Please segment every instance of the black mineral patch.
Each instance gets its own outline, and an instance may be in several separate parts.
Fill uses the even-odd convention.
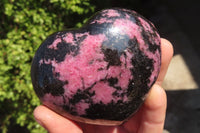
[[[54,96],[58,96],[63,94],[64,92],[64,91],[63,87],[64,83],[56,78],[55,77],[55,76],[52,71],[53,69],[53,67],[51,65],[47,64],[42,64],[38,66],[38,69],[31,70],[34,71],[36,73],[38,73],[38,75],[33,75],[34,73],[32,75],[32,80],[37,83],[39,84],[34,84],[34,88],[36,88],[35,90],[37,95],[41,97],[42,97],[46,94],[49,93],[53,95]],[[38,81],[35,81],[36,80]]]
[[[103,48],[104,58],[105,56],[104,60],[109,63],[108,66],[120,66],[121,64],[120,58],[117,50],[107,49],[104,50]]]
[[[110,86],[113,86],[118,83],[118,78],[114,78],[112,77],[107,79],[109,83]]]
[[[96,119],[100,119],[113,120],[122,121],[132,114],[133,113],[132,111],[137,109],[140,104],[141,101],[135,101],[131,103],[125,103],[121,101],[116,102],[118,103],[111,102],[106,105],[102,103],[96,104],[92,104],[89,109],[86,109],[86,115],[82,115],[82,117],[89,118],[94,120]]]

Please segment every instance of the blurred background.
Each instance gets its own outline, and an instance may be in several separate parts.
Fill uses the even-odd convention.
[[[40,103],[33,90],[30,77],[30,67],[33,56],[36,50],[44,39],[49,35],[55,32],[69,28],[78,28],[82,26],[94,12],[107,8],[116,7],[128,8],[138,12],[154,23],[162,37],[167,39],[174,45],[174,55],[163,84],[163,86],[166,90],[168,98],[168,105],[164,133],[200,133],[200,93],[199,89],[200,83],[200,44],[199,40],[200,22],[200,1],[196,0],[187,1],[187,0],[145,0],[27,0],[1,0],[0,3],[0,86],[0,132],[5,133],[34,133],[47,132],[35,122],[32,114],[34,108],[40,104]]]

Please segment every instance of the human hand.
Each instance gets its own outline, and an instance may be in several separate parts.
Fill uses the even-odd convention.
[[[142,106],[135,115],[126,122],[124,124],[117,126],[103,126],[87,124],[76,122],[73,121],[61,116],[48,108],[42,105],[38,106],[34,111],[34,116],[37,122],[41,125],[47,130],[51,133],[162,133],[165,119],[166,109],[167,105],[166,94],[164,90],[161,86],[169,64],[173,54],[173,48],[170,42],[164,39],[161,39],[161,48],[162,54],[161,65],[161,69],[157,80],[150,90],[148,95],[143,105]]]

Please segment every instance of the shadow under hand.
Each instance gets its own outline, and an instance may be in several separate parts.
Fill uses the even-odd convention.
[[[171,91],[167,91],[167,95],[168,103],[166,118],[165,122],[165,126],[164,128],[168,130],[171,133],[190,133],[188,132],[195,133],[199,133],[200,131],[200,89],[196,89],[192,90],[183,90]]]

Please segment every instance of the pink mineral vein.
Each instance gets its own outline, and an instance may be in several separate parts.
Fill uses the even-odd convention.
[[[95,82],[100,80],[101,79],[105,78],[106,74],[105,71],[98,71],[98,69],[103,68],[103,69],[107,66],[107,62],[103,61],[104,56],[100,51],[100,47],[102,43],[105,39],[105,35],[89,35],[80,45],[80,52],[75,58],[71,55],[66,55],[65,59],[64,61],[57,64],[58,63],[52,62],[52,64],[55,68],[55,72],[61,73],[60,74],[60,80],[65,81],[67,80],[69,82],[63,87],[71,94],[75,94],[77,91],[77,89],[83,89],[89,87]],[[86,86],[83,86],[82,81],[83,80],[84,80],[84,85]]]
[[[72,43],[70,44],[75,45],[74,40],[73,42],[74,38],[72,33],[67,33],[65,37],[62,39],[67,43]]]
[[[116,89],[112,87],[109,86],[108,83],[100,82],[98,82],[92,89],[93,92],[94,90],[95,94],[96,95],[92,96],[93,101],[95,104],[97,103],[104,102],[102,103],[107,104],[111,102],[111,100],[115,100],[114,99],[112,95],[113,93]]]
[[[85,110],[89,108],[89,103],[85,103],[83,100],[75,104],[76,112],[77,110],[78,115],[82,115],[86,114]]]
[[[58,43],[62,42],[61,41],[61,38],[58,38],[55,40],[54,41],[50,46],[49,44],[48,48],[53,49],[55,49],[56,51]]]
[[[152,60],[153,58],[154,64],[153,62],[154,66],[153,65],[154,70],[152,72],[151,76],[149,78],[150,82],[149,82],[148,86],[152,85],[152,84],[154,80],[154,77],[155,79],[158,75],[160,70],[160,63],[161,65],[160,59],[158,61],[158,57],[159,59],[160,57],[160,53],[157,49],[154,55],[150,55],[149,53],[149,58],[150,56]]]
[[[106,11],[104,12],[105,14],[106,15],[109,17],[119,17],[121,15],[115,10],[110,9],[108,10],[104,10]],[[108,12],[106,14],[105,12]]]
[[[154,33],[154,32],[149,23],[146,23],[148,22],[144,20],[144,19],[140,17],[138,18],[140,22],[144,28],[145,31],[152,33]]]
[[[80,45],[80,53],[75,57],[71,55],[66,55],[65,60],[62,62],[58,63],[54,60],[49,61],[49,60],[44,62],[49,64],[51,62],[52,66],[55,68],[54,73],[59,73],[60,75],[59,79],[62,81],[68,81],[68,83],[64,85],[65,91],[65,97],[66,95],[69,99],[70,98],[75,94],[76,94],[78,89],[82,89],[90,87],[93,83],[97,82],[98,83],[93,87],[93,91],[95,91],[94,99],[96,102],[100,102],[100,101],[106,104],[113,100],[115,101],[120,99],[118,98],[113,98],[115,97],[111,95],[116,89],[112,87],[109,86],[108,83],[100,82],[97,81],[99,81],[107,76],[107,78],[115,77],[119,79],[118,84],[115,85],[118,86],[122,87],[122,89],[126,89],[128,87],[129,81],[127,79],[132,79],[132,74],[131,76],[130,68],[134,66],[131,65],[131,59],[132,55],[127,51],[126,52],[126,59],[123,55],[120,57],[121,63],[122,61],[123,66],[110,66],[108,70],[106,70],[106,68],[108,64],[108,62],[104,61],[104,55],[101,51],[101,47],[103,40],[104,42],[107,38],[102,34],[98,35],[93,35],[87,36],[87,37]],[[127,100],[127,98],[123,98],[120,100]],[[84,79],[84,85],[83,83],[82,79],[83,81]],[[101,71],[97,70],[101,69]],[[125,66],[126,63],[126,68]]]
[[[85,36],[85,35],[88,36],[90,34],[87,32],[83,32],[85,33],[77,33],[75,34],[76,38],[79,38]]]
[[[116,19],[113,25],[115,27],[119,27],[122,35],[125,34],[126,34],[131,38],[129,39],[134,39],[132,38],[136,37],[139,43],[144,44],[143,38],[142,37],[140,33],[141,29],[137,24],[132,22],[132,21],[125,19]]]
[[[130,15],[126,14],[125,15],[126,19],[130,19]]]
[[[150,24],[142,18],[140,17],[138,18],[140,22],[144,28],[144,30],[151,33],[151,34],[155,33],[156,35],[155,37],[151,37],[150,36],[149,41],[153,44],[159,45],[160,41],[160,35],[156,32],[154,32],[153,28],[151,28],[155,26],[151,23]]]
[[[127,89],[129,83],[129,79],[130,81],[133,77],[131,73],[130,69],[134,67],[132,66],[131,62],[132,54],[131,54],[127,51],[125,51],[125,53],[127,57],[125,59],[124,55],[121,55],[120,60],[122,63],[122,65],[120,66],[110,66],[110,68],[108,70],[108,75],[109,79],[111,76],[112,78],[117,77],[119,81],[118,80],[118,84],[116,84],[116,86],[120,86],[123,89]],[[126,63],[126,67],[125,65]]]
[[[56,105],[58,105],[62,106],[64,102],[63,99],[63,97],[61,96],[52,96],[52,95],[48,93],[43,96],[45,97],[42,97],[42,101],[46,102],[47,103],[56,103]],[[67,99],[66,98],[66,100],[67,100]]]
[[[91,24],[95,23],[95,22],[99,24],[108,23],[114,22],[111,20],[106,19],[108,18],[102,18],[98,20],[96,20],[91,22]]]
[[[145,44],[145,43],[141,34],[141,28],[137,25],[131,21],[130,20],[122,19],[118,19],[114,22],[114,26],[116,26],[116,27],[120,25],[120,31],[121,29],[123,34],[124,33],[128,35],[132,39],[135,37],[140,45],[139,46],[141,51],[143,51],[148,58],[153,59],[153,61],[157,61],[154,64],[154,72],[153,70],[152,74],[150,78],[150,82],[149,85],[151,85],[154,80],[155,77],[157,77],[158,70],[158,66],[160,66],[160,63],[158,59],[158,62],[156,58],[160,58],[158,49],[154,55],[150,50],[149,52],[149,44]],[[144,20],[145,19],[140,18],[139,19],[141,23],[144,28],[145,31],[147,31],[151,33],[153,33],[153,31],[149,24]],[[154,40],[149,40],[152,44],[159,45],[160,41],[160,38],[158,34],[155,34],[158,36],[154,37]],[[121,84],[123,87],[124,82],[123,84]]]

